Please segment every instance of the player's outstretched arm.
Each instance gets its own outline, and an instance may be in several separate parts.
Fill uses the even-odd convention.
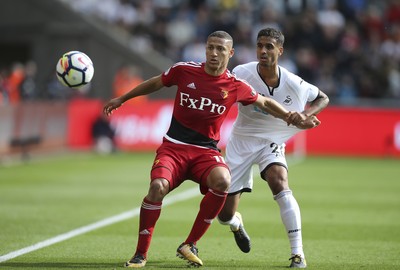
[[[291,112],[287,111],[283,106],[276,101],[270,98],[262,96],[263,95],[258,95],[258,97],[255,103],[256,106],[270,114],[285,121],[289,124],[293,123],[289,121],[289,117],[291,114]]]
[[[164,86],[162,82],[161,75],[158,75],[141,83],[130,91],[116,98],[111,99],[103,108],[103,112],[108,116],[112,114],[113,111],[119,108],[122,104],[130,99],[143,95],[147,95],[156,91],[160,89]]]

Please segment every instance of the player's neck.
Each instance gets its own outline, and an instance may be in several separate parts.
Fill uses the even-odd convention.
[[[212,76],[216,76],[217,77],[221,75],[225,72],[226,68],[226,67],[218,69],[212,69],[208,68],[210,67],[204,66],[204,71],[208,74]]]
[[[269,86],[273,86],[273,87],[277,85],[279,80],[279,70],[277,65],[271,66],[263,66],[258,64],[257,66],[257,70],[259,74],[262,78]]]

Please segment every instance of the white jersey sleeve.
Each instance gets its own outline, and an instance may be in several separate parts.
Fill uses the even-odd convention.
[[[260,94],[271,98],[275,100],[285,107],[289,111],[296,111],[300,112],[304,111],[306,104],[316,99],[320,90],[315,86],[305,81],[298,76],[279,66],[279,83],[277,87],[273,88],[268,86],[263,80],[259,74],[257,68],[258,62],[249,63],[237,66],[233,70],[237,77],[245,80]],[[284,143],[301,130],[293,126],[287,126],[286,122],[273,116],[253,105],[244,106],[238,103],[238,115],[233,126],[232,132],[237,135],[258,137],[270,140],[278,144]]]

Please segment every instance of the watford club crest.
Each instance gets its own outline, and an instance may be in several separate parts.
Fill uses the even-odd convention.
[[[228,90],[221,90],[221,93],[220,93],[223,99],[226,99],[228,96]]]

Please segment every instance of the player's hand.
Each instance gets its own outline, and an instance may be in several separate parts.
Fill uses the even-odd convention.
[[[286,121],[288,125],[292,125],[296,126],[302,122],[300,121],[302,121],[306,120],[306,116],[304,114],[294,111],[290,111],[288,116],[287,117]]]
[[[314,115],[312,115],[308,116],[302,113],[296,112],[290,112],[289,116],[287,120],[288,125],[293,125],[301,129],[308,129],[313,128],[317,126],[321,123],[319,119]]]
[[[118,98],[113,98],[115,99],[111,99],[103,108],[103,113],[108,116],[110,116],[114,110],[116,110],[124,103]]]
[[[319,125],[320,125],[321,121],[314,115],[309,115],[311,116],[306,116],[306,119],[299,122],[296,126],[297,128],[304,129],[308,129],[316,127]]]

